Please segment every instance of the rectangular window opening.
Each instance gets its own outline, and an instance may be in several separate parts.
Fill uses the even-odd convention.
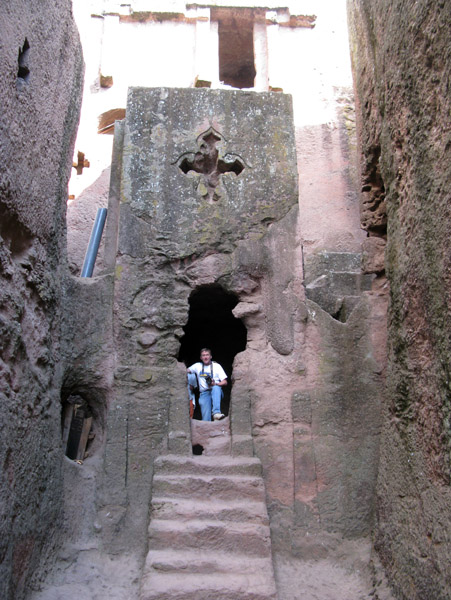
[[[253,10],[247,9],[219,8],[212,10],[211,19],[218,22],[219,50],[219,79],[225,84],[237,88],[253,88],[256,74],[254,56],[254,40],[253,36],[254,20]]]

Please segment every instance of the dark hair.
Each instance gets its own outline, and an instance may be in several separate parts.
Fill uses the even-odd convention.
[[[208,352],[211,356],[212,354],[212,353],[210,349],[208,348],[202,348],[200,352],[201,355],[203,351],[204,352]]]

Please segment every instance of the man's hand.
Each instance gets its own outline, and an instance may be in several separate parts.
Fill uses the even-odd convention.
[[[217,382],[213,382],[212,385],[216,385],[222,387],[226,385],[227,385],[227,379],[223,379],[222,381],[215,383]]]
[[[190,374],[193,372],[189,369],[187,369],[187,373]]]

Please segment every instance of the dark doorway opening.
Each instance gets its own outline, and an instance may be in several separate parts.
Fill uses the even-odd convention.
[[[213,360],[221,364],[227,375],[229,384],[225,387],[222,410],[226,416],[229,412],[232,373],[234,356],[245,349],[247,340],[247,330],[241,320],[234,317],[231,310],[237,305],[239,299],[232,293],[227,292],[220,286],[215,284],[200,287],[193,291],[189,299],[190,308],[188,321],[184,329],[185,334],[182,338],[178,360],[185,363],[187,367],[199,361],[200,351],[203,347],[209,347],[212,352]]]
[[[103,390],[96,389],[93,385],[88,391],[84,385],[78,388],[63,388],[61,392],[61,423],[62,445],[65,455],[70,459],[81,463],[87,458],[96,454],[102,445],[106,416],[105,412],[106,402]]]
[[[212,21],[218,21],[219,53],[219,78],[226,84],[238,88],[253,88],[256,74],[254,60],[254,42],[253,38],[254,16],[252,9],[240,8],[214,8],[211,14]]]
[[[89,446],[94,438],[94,434],[92,430],[93,413],[88,403],[85,398],[78,394],[71,394],[62,404],[61,422],[63,446],[66,456],[72,460],[82,462],[87,454]]]
[[[23,81],[28,81],[30,72],[29,65],[29,57],[30,45],[26,37],[22,48],[19,48],[18,65],[18,70],[17,77]]]

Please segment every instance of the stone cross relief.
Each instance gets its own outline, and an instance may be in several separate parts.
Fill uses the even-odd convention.
[[[224,137],[211,126],[209,129],[198,136],[197,141],[198,148],[197,152],[188,152],[181,155],[176,162],[177,165],[184,174],[194,173],[198,175],[199,181],[197,188],[199,194],[210,201],[218,201],[223,195],[220,177],[225,173],[232,172],[237,176],[244,170],[245,164],[242,158],[235,154],[231,153],[221,154],[217,147],[218,143],[224,141]]]

